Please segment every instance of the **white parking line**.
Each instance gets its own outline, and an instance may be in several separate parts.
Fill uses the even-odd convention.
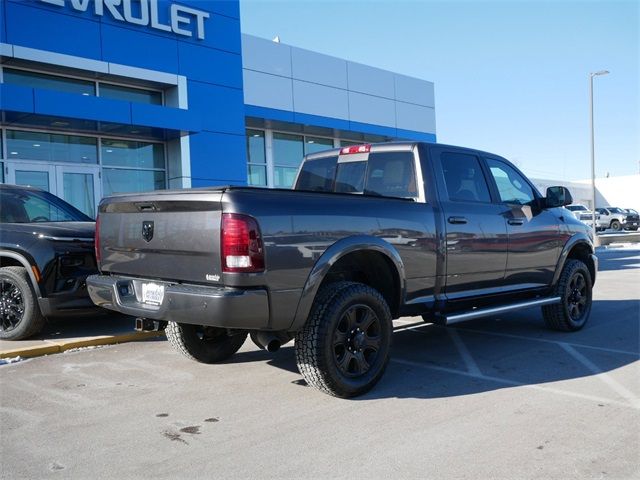
[[[600,379],[617,393],[630,402],[630,404],[636,408],[640,408],[640,399],[625,387],[611,377],[572,346],[566,343],[559,342],[559,345],[570,355],[576,360],[590,370],[594,375],[596,377]]]
[[[476,374],[434,365],[429,365],[414,361],[396,358],[392,358],[390,361],[402,365],[460,375],[467,376],[473,378],[502,384],[517,387],[524,387],[565,396],[583,399],[600,403],[614,404],[620,406],[640,410],[637,405],[605,398],[543,386],[535,384],[528,384],[512,380],[489,376],[482,374]]]
[[[466,366],[469,373],[481,376],[482,372],[473,358],[470,352],[460,337],[457,331],[452,329],[447,330],[463,360]]]
[[[447,329],[454,329],[460,331],[485,335],[494,336],[547,343],[556,344],[556,345],[563,344],[570,345],[574,347],[592,349],[612,353],[629,355],[640,358],[640,352],[636,352],[624,350],[608,348],[570,342],[563,342],[540,338],[496,332],[486,331],[467,328],[463,328],[448,326]],[[421,327],[434,325],[433,326],[438,327],[439,325],[433,324],[429,324],[422,322],[414,324],[410,324],[405,327],[394,329],[394,332],[398,332],[408,330],[412,330],[422,334],[427,333],[416,329]]]

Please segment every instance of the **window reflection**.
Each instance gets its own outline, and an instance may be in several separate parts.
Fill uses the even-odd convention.
[[[7,130],[7,159],[21,159],[78,163],[93,164],[97,163],[97,139],[91,137],[11,130]]]

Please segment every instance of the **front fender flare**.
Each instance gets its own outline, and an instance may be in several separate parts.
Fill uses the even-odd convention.
[[[575,233],[565,244],[559,257],[551,286],[556,286],[565,263],[572,249],[580,244],[584,244],[588,249],[590,255],[595,257],[595,254],[593,244],[590,238],[584,233]],[[594,284],[597,271],[597,257],[590,260],[593,261],[593,269],[594,269],[592,281]]]
[[[320,256],[309,274],[303,289],[290,330],[295,331],[300,330],[306,321],[311,310],[315,298],[325,277],[335,263],[346,255],[358,251],[374,251],[385,255],[395,267],[400,281],[399,302],[400,306],[405,296],[406,285],[405,270],[403,262],[398,252],[391,244],[377,237],[362,235],[345,237],[332,245]]]
[[[11,250],[0,249],[0,257],[10,258],[19,262],[26,270],[38,298],[42,298],[42,293],[38,282],[32,269],[32,265],[36,265],[35,260],[32,264],[24,255]]]

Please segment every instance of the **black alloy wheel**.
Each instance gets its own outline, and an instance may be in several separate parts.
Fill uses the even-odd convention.
[[[26,268],[15,266],[0,267],[0,340],[21,340],[29,337],[41,331],[46,321],[40,311],[35,288],[32,284],[28,274]]]
[[[25,310],[24,299],[21,291],[18,285],[12,280],[4,278],[0,280],[0,331],[4,332],[8,332],[15,329],[23,318]]]
[[[367,373],[375,362],[382,341],[380,320],[375,313],[369,306],[362,304],[357,304],[350,307],[344,312],[335,329],[333,336],[334,360],[339,370],[347,377],[353,378]]]
[[[549,328],[560,331],[577,331],[584,327],[590,315],[592,304],[592,282],[590,273],[586,264],[578,259],[569,259],[565,264],[552,295],[560,298],[560,302],[542,307],[542,311],[545,322]]]
[[[575,322],[580,322],[586,311],[588,298],[587,291],[587,283],[583,274],[581,271],[576,271],[570,279],[568,285],[566,302],[570,318]]]
[[[296,362],[300,372],[308,384],[328,394],[343,398],[350,398],[367,392],[380,380],[388,363],[392,336],[392,318],[389,307],[384,297],[375,289],[365,284],[345,281],[325,285],[317,295],[307,321],[302,329],[297,332],[295,340]]]

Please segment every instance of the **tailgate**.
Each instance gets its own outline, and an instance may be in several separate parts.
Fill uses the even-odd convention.
[[[100,249],[101,257],[100,267],[102,271],[145,278],[198,283],[218,283],[221,277],[220,242],[221,208],[222,191],[208,191],[204,192],[183,191],[172,193],[155,193],[108,198],[101,202],[99,220]]]

